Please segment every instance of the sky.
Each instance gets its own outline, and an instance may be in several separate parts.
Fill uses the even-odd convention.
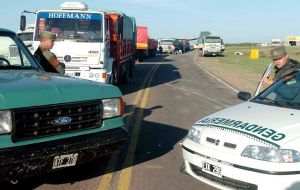
[[[190,39],[199,37],[200,31],[209,31],[214,35],[221,36],[225,43],[242,43],[246,42],[257,43],[270,43],[272,39],[280,39],[284,41],[285,36],[300,36],[300,25],[299,21],[300,15],[300,1],[292,0],[253,0],[249,1],[235,0],[84,0],[89,8],[120,11],[135,18],[138,26],[147,26],[151,37],[154,38],[185,38]],[[6,0],[1,2],[0,15],[0,27],[9,29],[17,32],[19,28],[20,16],[23,10],[31,11],[51,9],[60,9],[60,4],[65,0]],[[27,17],[27,23],[34,23],[34,16],[29,14]]]

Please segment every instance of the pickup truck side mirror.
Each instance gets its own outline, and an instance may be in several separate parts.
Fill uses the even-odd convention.
[[[247,100],[251,99],[251,93],[247,92],[240,91],[239,93],[238,91],[237,97],[242,100],[245,101],[249,101]]]

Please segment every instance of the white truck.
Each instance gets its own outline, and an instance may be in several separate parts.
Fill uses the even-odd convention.
[[[33,41],[33,37],[35,25],[33,24],[29,24],[25,27],[27,28],[23,31],[18,31],[17,34],[21,40],[22,40],[29,50],[31,50]]]
[[[202,55],[205,56],[209,55],[216,56],[221,56],[222,52],[222,48],[221,39],[219,36],[207,36],[203,37],[203,42]]]
[[[170,38],[168,39],[162,39],[160,40],[160,44],[162,48],[162,53],[171,54],[177,53],[179,49],[179,40],[177,39]]]
[[[61,4],[61,9],[55,10],[39,10],[35,12],[36,17],[35,22],[35,29],[33,39],[33,48],[35,52],[39,45],[39,34],[45,30],[55,33],[57,35],[52,52],[56,54],[57,58],[66,65],[66,75],[77,77],[103,83],[118,83],[126,77],[123,76],[132,76],[132,72],[134,64],[135,56],[134,58],[135,50],[133,45],[134,35],[134,26],[132,22],[134,18],[117,12],[111,13],[99,10],[89,9],[85,3],[77,2],[65,2]],[[115,18],[116,14],[121,15],[116,19],[112,19],[112,14]],[[130,49],[123,52],[123,45]],[[124,55],[124,52],[132,54]],[[118,54],[115,52],[122,52]],[[127,42],[132,44],[126,44]]]

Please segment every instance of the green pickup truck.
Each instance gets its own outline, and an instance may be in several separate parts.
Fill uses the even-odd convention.
[[[115,86],[49,73],[44,71],[14,32],[0,28],[0,181],[15,181],[19,179],[81,164],[111,153],[121,148],[128,141],[128,131],[124,126],[124,122],[122,116],[124,112],[124,104],[120,90]]]

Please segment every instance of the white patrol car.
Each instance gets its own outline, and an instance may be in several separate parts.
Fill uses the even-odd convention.
[[[184,164],[186,172],[192,176],[203,182],[220,189],[284,190],[300,189],[300,71],[296,71],[286,76],[250,100],[251,93],[241,92],[237,95],[240,99],[249,101],[240,104],[215,113],[197,121],[190,130],[182,145]]]

